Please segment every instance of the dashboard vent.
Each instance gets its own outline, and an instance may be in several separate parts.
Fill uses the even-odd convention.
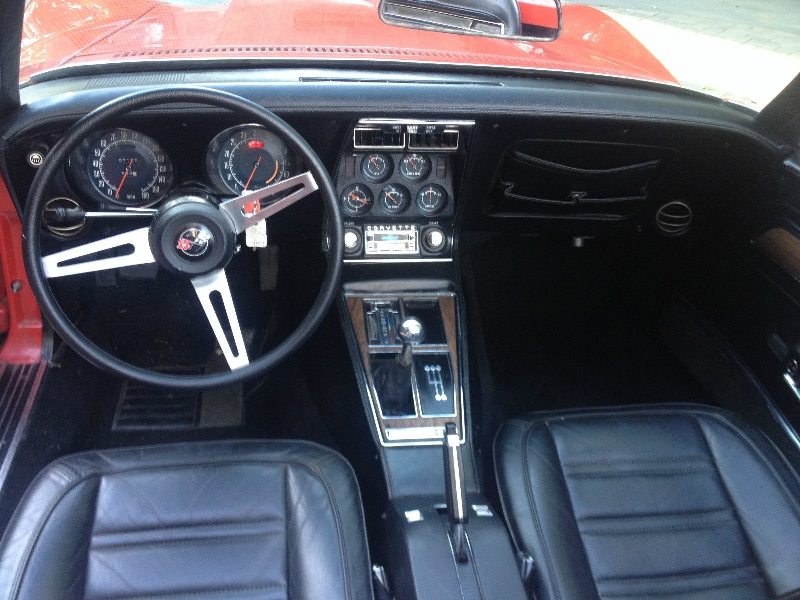
[[[400,131],[386,131],[382,128],[378,127],[356,127],[354,130],[354,149],[359,150],[386,149],[396,149],[401,150],[405,148],[406,141],[404,132]]]
[[[663,233],[673,236],[677,236],[685,234],[690,228],[693,218],[693,213],[689,205],[681,201],[672,201],[660,207],[656,214],[656,223],[658,227]]]
[[[43,213],[45,228],[51,233],[57,237],[64,239],[73,237],[84,231],[87,225],[86,218],[81,218],[71,219],[60,222],[50,216],[58,210],[80,212],[83,210],[80,204],[76,201],[67,197],[56,197],[46,201]]]
[[[445,130],[440,132],[431,133],[417,132],[413,133],[409,130],[408,149],[425,150],[457,150],[459,142],[459,130]]]

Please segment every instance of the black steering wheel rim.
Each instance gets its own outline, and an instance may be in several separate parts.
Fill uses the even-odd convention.
[[[343,261],[343,229],[336,194],[330,176],[322,162],[308,143],[287,123],[270,111],[240,96],[213,89],[194,87],[173,87],[165,89],[148,90],[123,96],[99,107],[76,122],[53,148],[36,174],[27,199],[23,227],[23,254],[30,285],[43,314],[54,330],[75,352],[94,365],[124,378],[155,386],[179,389],[205,389],[233,384],[262,375],[277,365],[305,343],[320,324],[338,293]],[[130,364],[112,355],[88,339],[68,318],[56,300],[43,269],[41,249],[41,223],[47,188],[72,151],[89,135],[115,118],[133,111],[153,106],[177,103],[200,104],[226,109],[254,119],[280,136],[290,148],[298,154],[316,180],[328,217],[326,270],[320,290],[308,313],[295,330],[276,347],[247,365],[230,371],[200,375],[184,375],[161,373]]]

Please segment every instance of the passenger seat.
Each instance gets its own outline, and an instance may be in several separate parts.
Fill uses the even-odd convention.
[[[535,564],[532,585],[538,600],[640,599],[751,600],[763,598],[800,599],[800,479],[765,435],[725,411],[693,405],[654,405],[633,407],[544,413],[505,423],[495,441],[495,465],[504,512],[518,550],[532,557]]]

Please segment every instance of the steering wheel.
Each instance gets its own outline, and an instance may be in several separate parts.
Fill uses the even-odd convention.
[[[232,384],[261,375],[297,350],[320,324],[338,291],[343,259],[343,228],[333,183],[322,162],[311,147],[290,125],[268,110],[237,95],[205,88],[174,87],[130,94],[104,104],[75,123],[52,149],[34,178],[25,209],[23,251],[30,284],[43,314],[63,340],[85,359],[95,365],[122,377],[157,386],[184,389],[202,389]],[[309,171],[224,201],[195,191],[173,197],[152,215],[149,225],[43,256],[40,245],[43,214],[48,187],[71,152],[88,136],[120,116],[135,110],[171,103],[204,104],[229,110],[270,128],[301,158]],[[230,370],[202,375],[180,375],[156,372],[125,362],[99,347],[78,330],[59,305],[48,283],[48,279],[154,262],[171,276],[189,279],[192,285]],[[248,357],[225,271],[237,248],[237,237],[250,227],[318,190],[328,214],[328,246],[326,271],[320,290],[308,313],[293,332],[272,350],[253,361]],[[212,296],[221,301],[223,315],[218,313]],[[229,341],[222,320],[227,321],[232,336]],[[120,212],[118,216],[130,218],[130,214]]]

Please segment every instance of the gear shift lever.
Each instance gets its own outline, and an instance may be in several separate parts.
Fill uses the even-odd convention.
[[[398,329],[398,335],[403,343],[403,347],[401,352],[397,359],[398,364],[406,368],[410,368],[412,364],[412,347],[422,342],[424,334],[424,328],[421,322],[415,317],[407,317],[400,325]]]

